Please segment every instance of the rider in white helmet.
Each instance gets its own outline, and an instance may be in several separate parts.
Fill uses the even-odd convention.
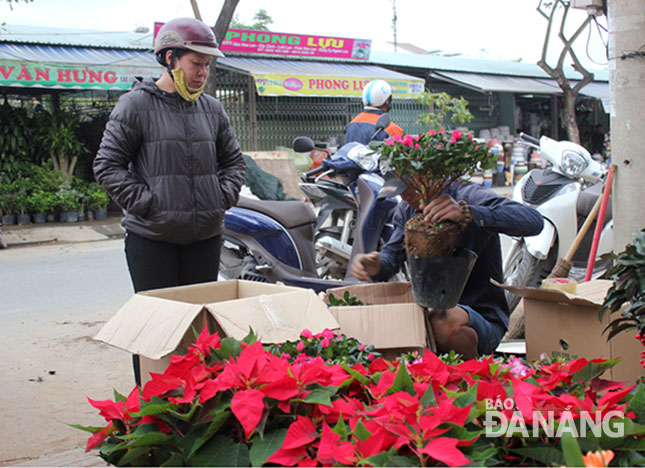
[[[403,136],[403,130],[398,125],[391,123],[386,129],[381,131],[375,136],[374,135],[376,128],[375,124],[379,116],[390,111],[392,99],[392,88],[385,80],[372,80],[363,89],[362,97],[364,108],[348,125],[346,133],[346,142],[359,142],[363,144],[367,144],[372,140],[377,140],[382,141],[391,136]]]

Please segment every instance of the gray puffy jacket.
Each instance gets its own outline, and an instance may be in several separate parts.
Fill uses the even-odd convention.
[[[135,84],[132,90],[120,97],[110,116],[93,166],[96,179],[126,212],[121,224],[128,231],[150,239],[185,245],[210,238],[222,232],[225,210],[236,203],[245,177],[245,162],[233,129],[221,103],[213,97],[203,94],[193,103],[186,102],[176,93],[168,93],[159,89],[150,77]]]

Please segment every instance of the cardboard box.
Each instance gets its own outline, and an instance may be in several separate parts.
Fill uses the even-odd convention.
[[[355,296],[366,305],[360,306],[334,306],[329,309],[340,325],[340,331],[347,336],[355,338],[364,344],[373,346],[387,358],[391,359],[407,351],[422,351],[427,348],[435,351],[435,347],[430,325],[425,318],[424,309],[414,302],[410,283],[373,283],[330,289],[326,291],[325,300],[328,304],[327,296],[331,293],[340,300],[348,290],[350,297]]]
[[[578,284],[576,294],[572,295],[559,290],[499,285],[523,297],[527,360],[537,360],[542,352],[554,357],[561,356],[572,359],[583,357],[587,359],[601,358],[608,359],[622,359],[622,361],[605,373],[604,378],[620,381],[633,382],[645,373],[645,369],[640,365],[640,353],[644,349],[635,338],[636,331],[630,330],[620,333],[607,342],[607,334],[602,333],[609,322],[609,313],[605,314],[601,323],[598,318],[598,311],[613,281],[606,280],[595,280]]]
[[[206,325],[211,332],[219,332],[220,336],[241,339],[248,335],[251,327],[263,343],[277,343],[296,340],[305,328],[317,334],[327,328],[335,330],[340,327],[323,301],[311,290],[281,285],[239,280],[230,280],[142,292],[135,294],[99,332],[94,339],[141,356],[141,374],[143,384],[149,379],[149,372],[163,372],[168,365],[172,354],[184,354],[188,346],[195,341],[193,328],[199,333]]]

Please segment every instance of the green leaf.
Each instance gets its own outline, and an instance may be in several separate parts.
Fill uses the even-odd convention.
[[[213,349],[212,352],[214,354],[222,361],[237,357],[241,354],[242,349],[239,341],[231,337],[226,337],[221,340],[221,345],[220,349]]]
[[[416,395],[412,379],[408,372],[406,365],[402,363],[399,366],[398,372],[392,385],[388,390],[387,393],[389,395],[400,391],[404,391],[408,393],[413,396]]]
[[[362,385],[366,385],[370,382],[368,377],[364,376],[358,371],[354,369],[353,369],[348,365],[344,363],[341,364],[344,370]]]
[[[119,466],[142,466],[147,464],[147,455],[151,448],[144,446],[142,447],[136,447],[125,452],[125,454],[115,464]],[[140,459],[138,463],[134,461],[137,460]]]
[[[436,406],[437,404],[436,398],[434,394],[434,391],[432,385],[428,385],[428,387],[426,391],[420,401],[424,409],[430,406]]]
[[[104,426],[95,427],[89,426],[83,426],[75,424],[67,424],[68,426],[84,431],[92,433],[94,433],[104,429]]]
[[[149,432],[139,437],[136,437],[129,441],[126,445],[129,448],[136,447],[153,446],[164,445],[169,443],[173,441],[173,437],[167,434],[162,433],[158,432]]]
[[[286,436],[287,429],[279,429],[266,434],[261,438],[256,436],[252,441],[252,446],[250,450],[250,460],[252,466],[262,466],[282,445]]]
[[[579,445],[575,438],[568,432],[564,432],[562,435],[561,442],[563,452],[566,465],[569,466],[580,467],[585,465]]]
[[[185,462],[184,457],[177,453],[173,453],[163,464],[160,465],[163,467],[171,467],[184,466]]]
[[[218,435],[210,440],[187,462],[192,466],[216,466],[220,467],[237,466],[249,466],[250,462],[249,447],[243,443],[235,443],[230,437],[226,437],[222,435]]]
[[[342,414],[341,413],[336,424],[332,430],[332,432],[336,433],[336,434],[340,435],[342,440],[347,440],[348,437],[351,433],[342,416]]]
[[[645,424],[645,383],[641,383],[633,395],[628,405],[628,409],[634,412],[636,416],[634,421],[640,424]]]
[[[133,415],[131,416],[138,417],[153,415],[158,415],[166,413],[170,413],[170,412],[175,405],[170,403],[166,403],[164,404],[147,404],[141,408],[139,412],[131,414]]]
[[[189,458],[211,438],[216,434],[226,421],[227,421],[231,414],[229,410],[230,405],[226,405],[226,407],[217,409],[215,416],[207,427],[203,425],[196,430],[193,430],[187,434],[183,441],[184,451],[186,458]]]
[[[249,328],[249,332],[241,341],[249,345],[255,344],[258,340],[258,338],[254,331],[250,326]]]
[[[359,440],[364,441],[368,440],[372,435],[369,431],[364,425],[362,421],[362,419],[359,419],[354,429],[354,434]]]
[[[573,374],[572,378],[572,382],[577,383],[581,381],[584,384],[586,384],[595,378],[600,376],[602,374],[608,369],[616,365],[620,360],[616,359],[617,360],[610,360],[603,362],[599,363],[593,362],[589,362],[581,369]]]
[[[561,466],[565,463],[563,454],[559,449],[549,445],[536,445],[531,447],[509,448],[509,452],[541,462],[546,466]]]
[[[478,382],[472,386],[465,392],[461,392],[455,397],[454,401],[454,405],[460,408],[464,408],[471,405],[477,401],[477,392]]]
[[[331,396],[334,394],[322,389],[316,389],[311,392],[303,399],[294,399],[294,401],[301,401],[307,403],[323,405],[332,407]]]
[[[375,467],[405,467],[416,466],[409,458],[398,455],[397,450],[393,448],[387,451],[384,451],[370,457],[361,460],[360,464]]]

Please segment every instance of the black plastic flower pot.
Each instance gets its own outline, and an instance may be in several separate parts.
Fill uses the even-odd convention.
[[[409,270],[413,295],[415,302],[423,307],[434,309],[448,309],[456,306],[477,258],[477,254],[470,250],[457,247],[451,257],[423,257],[406,254]]]

